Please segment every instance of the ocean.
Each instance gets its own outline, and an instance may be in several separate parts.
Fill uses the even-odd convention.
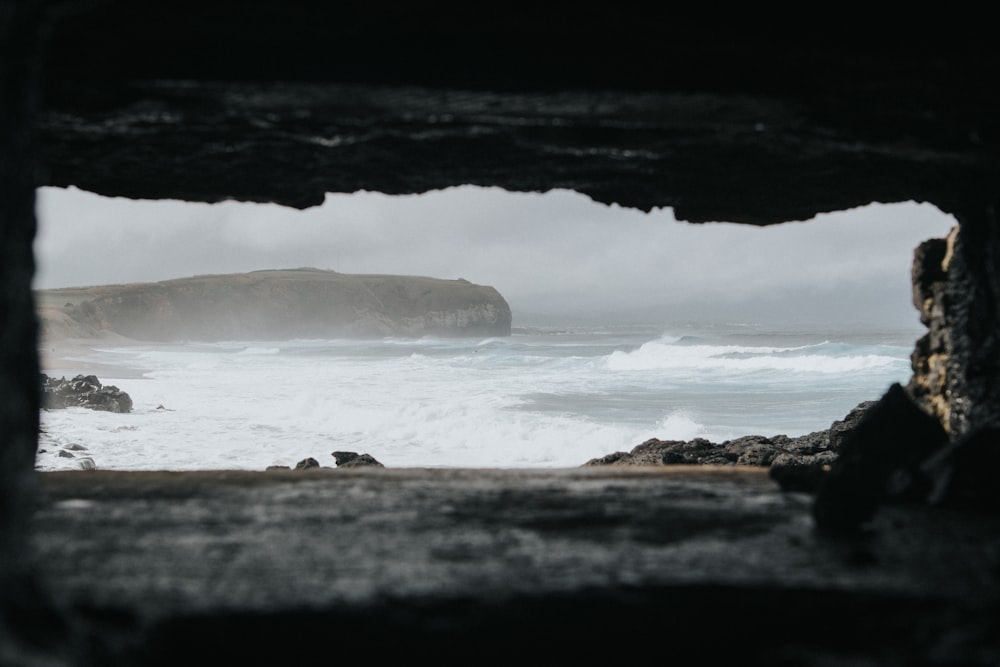
[[[718,442],[745,435],[799,435],[827,428],[862,401],[878,399],[893,382],[906,383],[911,373],[909,357],[920,331],[869,327],[762,326],[753,324],[617,325],[519,325],[509,337],[351,340],[230,341],[214,343],[100,344],[69,359],[78,370],[49,373],[71,377],[92,363],[100,380],[128,392],[135,403],[131,414],[113,414],[78,408],[42,411],[39,470],[77,469],[83,456],[107,470],[262,470],[273,465],[291,466],[308,457],[334,468],[333,451],[368,453],[387,467],[544,468],[575,467],[612,452],[627,451],[646,440],[706,438]],[[71,444],[82,446],[69,459],[58,454]]]

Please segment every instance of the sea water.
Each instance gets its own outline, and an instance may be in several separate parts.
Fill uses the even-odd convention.
[[[528,468],[573,467],[615,451],[627,451],[650,438],[724,440],[746,435],[799,435],[827,428],[862,401],[877,399],[893,382],[906,383],[911,373],[909,356],[919,331],[790,327],[779,330],[753,324],[653,326],[644,325],[519,327],[506,337],[352,340],[231,341],[212,343],[102,345],[73,359],[77,366],[99,365],[98,378],[129,393],[135,405],[129,414],[115,414],[79,408],[43,410],[38,469],[78,469],[80,456],[91,457],[98,468],[120,470],[258,469],[314,458],[323,466],[336,466],[332,451],[367,453],[388,467],[461,467]],[[66,459],[57,453],[73,443],[87,448]]]

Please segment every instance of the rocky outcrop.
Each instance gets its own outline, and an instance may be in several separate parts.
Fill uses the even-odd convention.
[[[47,409],[56,409],[72,407],[83,407],[95,410],[119,413],[127,413],[131,411],[133,404],[131,397],[114,385],[105,386],[93,375],[78,375],[68,381],[65,377],[57,379],[41,373],[41,380],[43,400],[43,407]]]
[[[701,438],[685,441],[669,441],[650,439],[628,452],[618,452],[588,461],[584,466],[613,465],[737,465],[767,467],[772,477],[786,490],[803,491],[814,491],[824,473],[828,471],[853,431],[876,402],[867,400],[857,406],[841,420],[835,421],[829,429],[795,437],[750,435],[718,443]]]
[[[965,400],[959,374],[949,371],[949,367],[954,365],[952,343],[954,315],[952,301],[949,294],[949,268],[953,257],[959,228],[955,227],[945,239],[929,239],[915,249],[912,268],[913,302],[919,313],[920,320],[929,331],[917,341],[911,359],[913,374],[907,386],[908,392],[924,411],[937,418],[946,431],[951,431],[953,404],[956,408],[955,424],[960,431],[961,407]]]
[[[861,426],[849,435],[849,445],[820,485],[813,511],[817,526],[835,530],[854,530],[872,518],[881,503],[897,498],[992,511],[1000,510],[1000,497],[993,478],[1000,459],[1000,271],[1000,240],[995,207],[989,207],[976,224],[966,214],[944,239],[929,239],[916,249],[912,268],[913,300],[928,331],[917,343],[911,358],[913,374],[906,388],[894,384]]]
[[[350,275],[315,269],[298,269],[193,277],[160,282],[40,291],[39,300],[47,306],[39,311],[46,330],[71,329],[65,320],[70,320],[78,331],[110,332],[138,340],[274,340],[278,339],[391,336],[509,336],[512,311],[504,298],[492,287],[476,285],[464,279],[448,280],[414,276],[372,275]],[[50,325],[44,323],[56,316],[60,318]]]

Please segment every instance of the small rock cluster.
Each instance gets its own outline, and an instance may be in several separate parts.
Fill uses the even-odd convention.
[[[59,449],[56,455],[60,458],[75,459],[77,467],[82,470],[96,470],[97,468],[95,461],[91,456],[85,454],[81,455],[80,452],[87,452],[88,448],[82,445],[75,443],[70,443]],[[38,454],[48,453],[46,449],[39,449]]]
[[[359,454],[354,452],[336,451],[330,454],[336,459],[336,468],[365,467],[384,467],[383,464],[367,453]],[[327,469],[331,468],[328,466],[323,466],[314,458],[310,457],[300,461],[294,466],[294,470]],[[289,466],[276,465],[267,467],[266,471],[292,470]]]

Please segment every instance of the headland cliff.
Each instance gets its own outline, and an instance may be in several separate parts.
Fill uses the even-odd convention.
[[[505,336],[511,333],[511,309],[502,295],[493,287],[474,284],[463,279],[451,280],[415,276],[348,274],[308,268],[221,275],[204,275],[157,282],[41,290],[35,295],[43,339],[92,338],[113,335],[144,341],[277,340],[299,338],[329,338],[449,336]]]

